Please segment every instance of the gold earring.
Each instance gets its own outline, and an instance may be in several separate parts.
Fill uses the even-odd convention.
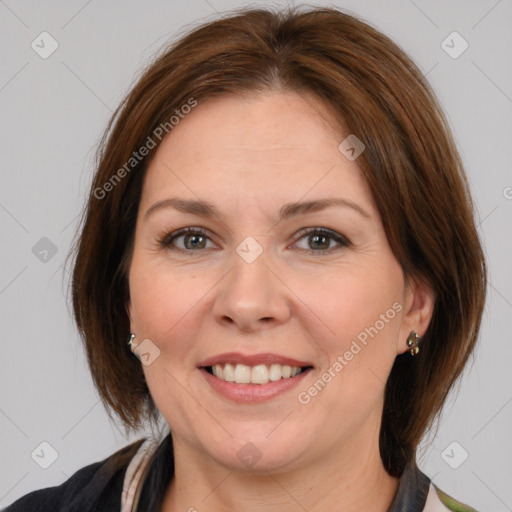
[[[420,337],[415,331],[411,331],[407,339],[407,344],[410,349],[410,352],[412,356],[413,356],[417,355],[419,351],[419,347],[418,345],[420,338]]]

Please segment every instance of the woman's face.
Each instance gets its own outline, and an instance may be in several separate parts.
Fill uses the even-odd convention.
[[[313,96],[271,92],[247,98],[229,97],[201,103],[177,125],[161,144],[147,170],[137,220],[133,257],[129,273],[131,329],[142,352],[143,369],[154,401],[171,428],[177,454],[181,450],[230,468],[283,471],[338,456],[358,458],[377,451],[385,384],[396,355],[407,350],[406,339],[412,328],[422,335],[429,321],[427,294],[419,287],[410,288],[404,281],[402,270],[390,249],[373,197],[356,161],[351,161],[337,148],[346,137],[336,125],[323,104]]]

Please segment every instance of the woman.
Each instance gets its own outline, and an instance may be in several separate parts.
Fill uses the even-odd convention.
[[[463,168],[443,114],[428,84],[411,60],[388,38],[358,19],[334,9],[292,10],[280,12],[249,9],[197,28],[164,52],[145,72],[115,114],[106,132],[77,244],[72,286],[75,318],[84,341],[94,382],[110,414],[119,416],[129,433],[163,416],[170,433],[140,440],[102,461],[82,469],[59,487],[33,492],[10,506],[7,511],[37,510],[212,511],[330,510],[415,511],[472,510],[437,489],[415,464],[415,451],[422,437],[431,426],[476,344],[485,297],[486,269],[473,218],[472,204]]]

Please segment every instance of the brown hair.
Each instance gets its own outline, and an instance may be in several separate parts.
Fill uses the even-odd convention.
[[[279,12],[260,9],[243,10],[197,27],[163,52],[147,69],[114,114],[104,134],[97,155],[97,167],[75,248],[76,252],[72,280],[72,296],[75,319],[84,342],[93,380],[111,418],[110,408],[121,419],[127,432],[139,428],[146,419],[156,423],[160,415],[149,392],[140,363],[126,346],[129,327],[126,305],[129,294],[127,277],[144,174],[154,149],[147,156],[135,159],[132,153],[152,141],[158,148],[158,129],[172,130],[170,120],[184,105],[223,95],[254,93],[271,89],[313,93],[327,105],[334,116],[367,146],[358,161],[375,198],[392,251],[408,277],[426,279],[437,296],[432,320],[422,340],[420,354],[414,359],[407,353],[397,357],[387,383],[380,438],[380,452],[386,470],[393,476],[400,476],[406,464],[414,460],[416,447],[425,432],[432,424],[475,347],[486,293],[486,268],[474,221],[473,205],[463,167],[446,120],[432,90],[416,66],[393,41],[356,17],[332,8],[290,8]]]

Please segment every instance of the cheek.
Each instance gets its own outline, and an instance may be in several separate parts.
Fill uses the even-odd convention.
[[[355,272],[331,279],[321,293],[317,289],[314,298],[320,310],[319,314],[329,328],[321,338],[317,338],[320,350],[324,353],[326,362],[318,372],[317,379],[329,382],[325,385],[316,381],[312,388],[301,390],[307,395],[305,399],[318,395],[319,399],[312,407],[328,408],[336,418],[349,423],[380,409],[386,382],[397,354],[397,343],[403,308],[402,302],[402,273],[399,267],[388,266],[385,271],[370,270],[357,276]]]
[[[138,337],[150,338],[163,352],[167,347],[164,341],[170,337],[174,337],[175,331],[179,331],[179,327],[183,320],[192,309],[194,304],[197,300],[198,288],[194,286],[197,281],[194,276],[190,277],[176,276],[176,272],[172,273],[167,270],[161,265],[145,265],[141,258],[134,258],[130,274],[130,292],[132,311],[132,323]]]
[[[352,269],[345,271],[333,272],[328,279],[318,282],[309,288],[309,292],[303,294],[309,297],[307,302],[323,321],[327,335],[324,340],[324,349],[332,357],[349,349],[353,340],[381,340],[380,346],[388,343],[395,343],[400,322],[403,296],[403,280],[400,266],[390,261],[390,265],[381,265],[367,266],[359,272]]]

